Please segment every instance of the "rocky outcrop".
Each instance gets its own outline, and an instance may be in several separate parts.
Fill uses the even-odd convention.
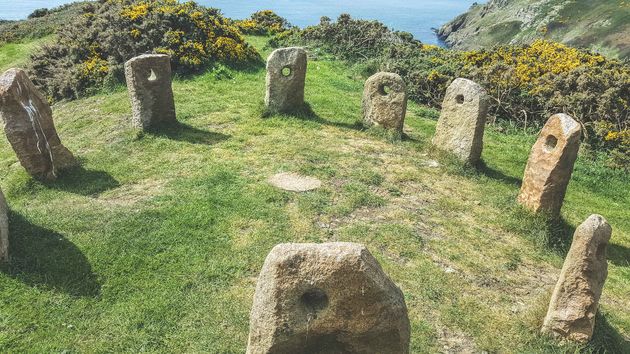
[[[485,4],[474,4],[469,11],[457,17],[437,30],[438,37],[451,47],[464,50],[488,48],[498,44],[525,44],[539,38],[543,38],[579,47],[602,51],[609,56],[630,57],[630,21],[613,23],[610,19],[620,17],[620,11],[630,18],[630,7],[622,6],[623,0],[599,2],[584,6],[579,2],[567,0],[492,0]]]

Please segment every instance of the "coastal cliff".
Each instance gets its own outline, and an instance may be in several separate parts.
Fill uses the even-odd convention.
[[[587,48],[612,57],[625,58],[630,57],[630,21],[630,3],[622,0],[491,0],[484,4],[475,4],[465,13],[457,17],[440,28],[436,34],[450,47],[463,50],[486,48],[498,44],[517,44],[528,43],[539,38],[552,40],[578,47]]]

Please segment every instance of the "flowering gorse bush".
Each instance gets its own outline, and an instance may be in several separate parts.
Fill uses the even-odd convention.
[[[490,107],[491,121],[501,120],[508,121],[517,126],[528,128],[540,128],[551,114],[562,112],[568,113],[582,124],[586,142],[593,147],[610,151],[613,166],[629,166],[628,145],[622,138],[630,128],[630,65],[558,43],[541,40],[522,46],[501,46],[489,50],[457,51],[422,44],[407,34],[392,31],[378,22],[351,19],[348,15],[341,15],[336,23],[324,18],[319,25],[300,30],[295,29],[278,35],[270,42],[275,46],[300,44],[315,47],[367,69],[363,71],[366,76],[380,70],[396,72],[405,79],[411,98],[418,102],[440,108],[447,87],[457,77],[469,78],[481,84],[492,98]],[[602,123],[607,123],[608,130],[601,132]],[[626,156],[624,161],[617,156]]]
[[[238,20],[234,22],[243,34],[259,35],[267,35],[280,33],[289,29],[290,25],[287,20],[270,10],[262,10],[251,15],[250,18],[243,20]]]
[[[55,44],[43,47],[41,51],[33,55],[30,70],[35,83],[45,90],[51,100],[79,97],[108,83],[115,84],[124,81],[124,62],[135,56],[146,53],[162,53],[170,55],[174,72],[185,74],[197,72],[208,67],[215,61],[232,66],[247,65],[261,60],[256,50],[245,41],[237,28],[217,10],[200,6],[193,2],[181,3],[175,0],[102,0],[85,6],[83,13],[67,26],[58,31],[58,37]]]

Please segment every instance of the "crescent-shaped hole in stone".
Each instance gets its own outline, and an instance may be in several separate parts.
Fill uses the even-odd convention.
[[[329,300],[327,294],[322,290],[317,288],[313,288],[305,292],[300,298],[301,303],[306,309],[308,313],[316,313],[326,308],[328,305]]]
[[[291,76],[292,72],[292,69],[288,66],[284,67],[281,72],[283,77],[287,77]]]
[[[460,94],[456,96],[456,102],[459,104],[463,104],[465,100],[465,99],[464,95]]]
[[[556,147],[558,142],[558,140],[555,136],[551,135],[548,135],[545,141],[544,148],[545,152],[549,153],[553,151]]]
[[[157,80],[158,78],[156,74],[152,68],[150,71],[150,74],[148,78],[146,79],[151,82],[152,82]]]

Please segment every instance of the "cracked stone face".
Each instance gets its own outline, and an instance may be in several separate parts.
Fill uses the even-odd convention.
[[[162,54],[145,54],[131,59],[125,63],[125,75],[132,106],[132,110],[133,114],[132,121],[133,126],[139,129],[148,130],[159,126],[163,124],[171,124],[176,122],[176,114],[172,88],[170,56]]]
[[[8,206],[2,190],[0,190],[0,263],[9,261],[9,254],[8,249],[9,244],[8,213]]]
[[[407,97],[406,86],[403,80],[398,74],[382,72],[372,76],[366,81],[364,91],[362,103],[363,107],[363,121],[365,126],[380,126],[386,129],[391,129],[402,133],[407,106]]]
[[[384,272],[376,260],[363,245],[341,242],[321,244],[283,244],[275,246],[265,261],[259,277],[250,318],[250,330],[247,354],[273,353],[358,353],[403,354],[409,352],[410,326],[403,294]]]
[[[58,171],[77,164],[76,160],[70,151],[63,146],[54,126],[52,111],[47,101],[31,81],[23,70],[13,68],[5,72],[0,78],[0,117],[4,124],[4,130],[7,138],[23,167],[35,178],[47,180],[56,179]]]
[[[488,106],[488,97],[486,92],[481,86],[470,80],[458,78],[448,87],[443,103],[441,113],[432,142],[439,149],[453,153],[461,160],[473,165],[480,160],[483,147],[483,138]]]
[[[566,114],[555,114],[547,121],[531,151],[524,175],[523,181],[518,200],[525,207],[535,212],[548,212],[555,216],[559,215],[577,156],[580,145],[581,127],[579,123]]]
[[[306,52],[303,48],[295,47],[277,49],[272,52],[267,61],[266,89],[265,104],[268,110],[275,112],[290,112],[302,108],[304,104],[304,92],[307,67],[307,56]]]
[[[599,301],[608,272],[607,268],[606,251],[613,229],[601,215],[592,215],[576,229],[571,247],[567,255],[551,299],[549,309],[544,321],[542,331],[557,338],[586,343],[592,338]]]

